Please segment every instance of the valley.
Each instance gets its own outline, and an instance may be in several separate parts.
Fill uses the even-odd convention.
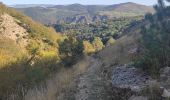
[[[158,0],[157,4],[153,6],[148,6],[131,2],[127,2],[111,5],[89,5],[77,4],[79,3],[65,5],[41,4],[23,4],[6,6],[6,5],[0,2],[0,81],[0,100],[169,100],[170,98],[170,48],[170,11],[169,13],[170,6],[166,3],[170,3],[170,0]]]

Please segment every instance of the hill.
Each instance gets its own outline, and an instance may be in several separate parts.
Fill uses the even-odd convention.
[[[147,12],[152,12],[153,10],[153,8],[149,6],[138,4],[131,2],[127,2],[129,3],[125,3],[114,5],[109,6],[105,9],[112,10],[114,10],[118,12],[128,12],[135,13],[139,13],[143,14]]]
[[[53,28],[51,28],[47,27],[39,23],[34,21],[30,18],[22,14],[11,8],[6,7],[6,6],[1,3],[0,6],[0,80],[4,80],[0,84],[0,99],[5,100],[7,100],[7,97],[13,93],[17,93],[21,92],[16,90],[19,86],[19,85],[25,87],[26,89],[40,82],[50,74],[54,70],[52,67],[56,68],[57,64],[58,61],[59,63],[59,49],[58,45],[59,43],[58,41],[62,40],[64,37],[58,33],[57,34]]]
[[[89,23],[98,21],[102,21],[106,19],[109,19],[117,17],[129,17],[143,15],[147,13],[148,12],[154,12],[154,10],[152,7],[128,2],[129,3],[125,3],[113,5],[83,5],[79,4],[65,5],[46,6],[42,5],[32,6],[27,7],[26,5],[22,8],[23,7],[13,6],[14,7],[15,7],[20,11],[31,17],[35,20],[45,24],[49,24],[64,23]]]

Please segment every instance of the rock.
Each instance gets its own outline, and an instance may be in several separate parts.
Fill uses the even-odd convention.
[[[148,97],[140,96],[133,96],[128,99],[129,100],[148,100]]]
[[[166,98],[170,98],[170,92],[168,90],[164,89],[162,96],[162,97]]]
[[[164,67],[166,68],[162,68],[160,71],[160,80],[163,81],[168,81],[166,80],[170,79],[170,67]]]
[[[162,68],[160,71],[160,82],[161,86],[165,88],[166,90],[170,90],[170,67],[164,67],[166,68]]]
[[[164,67],[166,68],[162,68],[160,71],[160,75],[163,75],[170,76],[170,67]]]
[[[160,71],[160,83],[161,87],[163,90],[162,97],[167,98],[169,99],[170,97],[170,67],[164,67],[166,68],[162,68]]]
[[[113,70],[112,83],[114,87],[121,88],[123,89],[128,88],[135,92],[139,92],[145,88],[145,87],[149,85],[149,81],[151,80],[150,76],[138,69],[133,67],[123,66],[119,67],[118,67]]]

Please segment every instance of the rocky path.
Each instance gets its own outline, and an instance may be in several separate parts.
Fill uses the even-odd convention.
[[[75,100],[112,100],[111,97],[111,95],[109,93],[109,82],[105,81],[105,80],[102,76],[102,70],[101,70],[103,66],[102,67],[102,62],[100,60],[96,59],[93,58],[92,61],[93,59],[92,63],[88,69],[86,73],[83,74],[83,75],[79,77],[78,82],[77,89],[77,93],[75,95]]]

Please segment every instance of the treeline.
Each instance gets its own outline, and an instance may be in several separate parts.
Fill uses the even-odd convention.
[[[78,61],[81,57],[85,55],[89,55],[97,52],[103,49],[105,46],[103,43],[101,38],[99,37],[94,37],[94,39],[91,43],[89,40],[78,40],[72,36],[67,36],[69,37],[64,40],[64,41],[59,44],[59,51],[61,55],[60,58],[61,56],[62,63],[66,66],[70,66],[76,63],[76,61]],[[107,44],[106,46],[115,45],[114,44],[116,40],[111,37],[110,38],[107,42]]]
[[[143,26],[142,29],[142,37],[141,42],[143,46],[143,52],[139,58],[136,63],[138,67],[142,68],[147,71],[151,74],[155,76],[155,75],[159,75],[159,73],[160,69],[165,67],[170,66],[170,19],[169,21],[170,15],[170,6],[166,6],[165,4],[165,0],[159,0],[158,0],[158,4],[154,6],[156,13],[154,14],[146,14],[145,18],[147,25]],[[170,0],[166,0],[168,2],[170,2]]]

